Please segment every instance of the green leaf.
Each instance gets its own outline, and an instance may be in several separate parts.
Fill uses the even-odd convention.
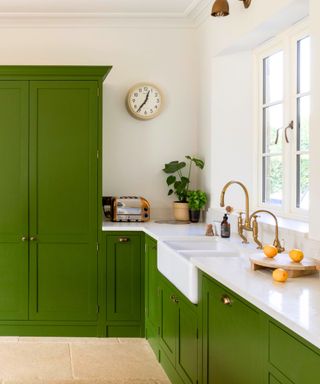
[[[168,177],[166,181],[167,181],[167,185],[169,186],[175,182],[176,181],[176,177],[172,175]]]
[[[178,171],[186,166],[186,163],[184,162],[172,161],[172,162],[165,164],[165,166],[163,170],[166,173],[170,174],[174,173]]]
[[[169,196],[173,194],[174,191],[171,189],[168,191],[168,194]]]
[[[205,164],[204,161],[200,160],[201,159],[192,158],[192,160],[195,164],[195,165],[201,169],[203,169]]]

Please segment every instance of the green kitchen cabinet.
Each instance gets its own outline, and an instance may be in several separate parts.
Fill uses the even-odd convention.
[[[168,360],[171,364],[178,376],[170,377],[174,383],[181,379],[181,383],[190,384],[196,384],[198,381],[198,344],[199,346],[198,313],[197,307],[189,301],[168,281],[162,278],[160,293],[160,335],[159,339],[160,351],[160,362],[161,360],[161,353],[165,355],[165,360]],[[170,375],[170,369],[166,371]]]
[[[106,235],[106,287],[107,293],[106,297],[107,335],[115,337],[139,337],[144,335],[144,323],[143,308],[144,302],[143,297],[144,287],[143,280],[144,274],[143,267],[144,269],[142,246],[142,237],[140,233],[128,233],[124,232],[118,233],[113,232]]]
[[[268,361],[269,375],[270,377],[270,372],[276,376],[284,378],[280,381],[285,384],[289,383],[300,384],[313,384],[319,381],[320,350],[307,342],[280,324],[270,318],[268,322]]]
[[[157,266],[157,241],[146,235],[145,238],[145,330],[145,335],[158,358],[159,356],[158,336],[159,330],[159,296],[160,292],[159,287],[159,272]]]
[[[90,322],[91,327],[98,319],[98,255],[97,250],[101,219],[100,203],[101,199],[101,97],[102,82],[112,67],[2,66],[0,72],[0,161],[2,184],[0,195],[0,264],[2,275],[0,282],[0,323],[0,333],[10,333],[11,319],[21,334],[32,334],[33,330],[27,330],[27,326],[39,327],[34,329],[34,334],[38,336],[42,326],[57,326],[57,334],[67,335],[71,322],[77,322],[82,334],[84,322]]]
[[[252,306],[239,299],[228,290],[214,282],[214,281],[203,276],[203,304],[204,312],[203,317],[204,321],[203,326],[203,382],[210,384],[256,384],[263,383],[263,370],[262,363],[263,355],[262,350],[267,344],[261,326],[260,312]]]

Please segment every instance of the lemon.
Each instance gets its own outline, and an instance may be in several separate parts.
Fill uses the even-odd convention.
[[[264,245],[263,251],[266,257],[271,258],[275,257],[278,253],[278,252],[277,248],[272,245],[266,245],[265,247]]]
[[[300,262],[303,260],[304,256],[304,254],[302,250],[298,249],[292,249],[289,253],[290,258],[295,262],[299,263]]]
[[[278,282],[285,282],[288,278],[288,272],[286,270],[279,268],[274,270],[272,275],[274,280]]]

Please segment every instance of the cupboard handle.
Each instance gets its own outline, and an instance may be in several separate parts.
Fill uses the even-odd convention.
[[[173,302],[176,298],[175,295],[171,295],[170,298]]]
[[[221,301],[224,305],[228,305],[230,306],[232,305],[232,301],[228,295],[222,295],[221,300]]]
[[[22,236],[21,239],[22,242],[24,242],[28,240],[28,237],[26,236]]]
[[[177,305],[179,303],[179,299],[177,298],[176,297],[174,301]]]
[[[36,241],[37,239],[35,236],[31,236],[30,239],[30,241]]]
[[[129,242],[130,239],[127,237],[121,237],[117,240],[122,243],[126,243]]]

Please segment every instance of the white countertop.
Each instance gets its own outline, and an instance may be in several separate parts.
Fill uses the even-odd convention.
[[[243,246],[245,253],[240,257],[214,257],[210,258],[194,257],[190,261],[198,268],[260,309],[320,349],[320,280],[319,273],[312,275],[290,279],[285,283],[278,283],[273,281],[271,271],[263,270],[251,271],[248,256],[245,251],[252,252],[253,246]],[[171,238],[198,236],[203,236],[205,231],[205,224],[187,224],[181,225],[149,223],[109,223],[103,223],[103,231],[142,231],[159,241]],[[235,233],[231,242],[240,241]]]

